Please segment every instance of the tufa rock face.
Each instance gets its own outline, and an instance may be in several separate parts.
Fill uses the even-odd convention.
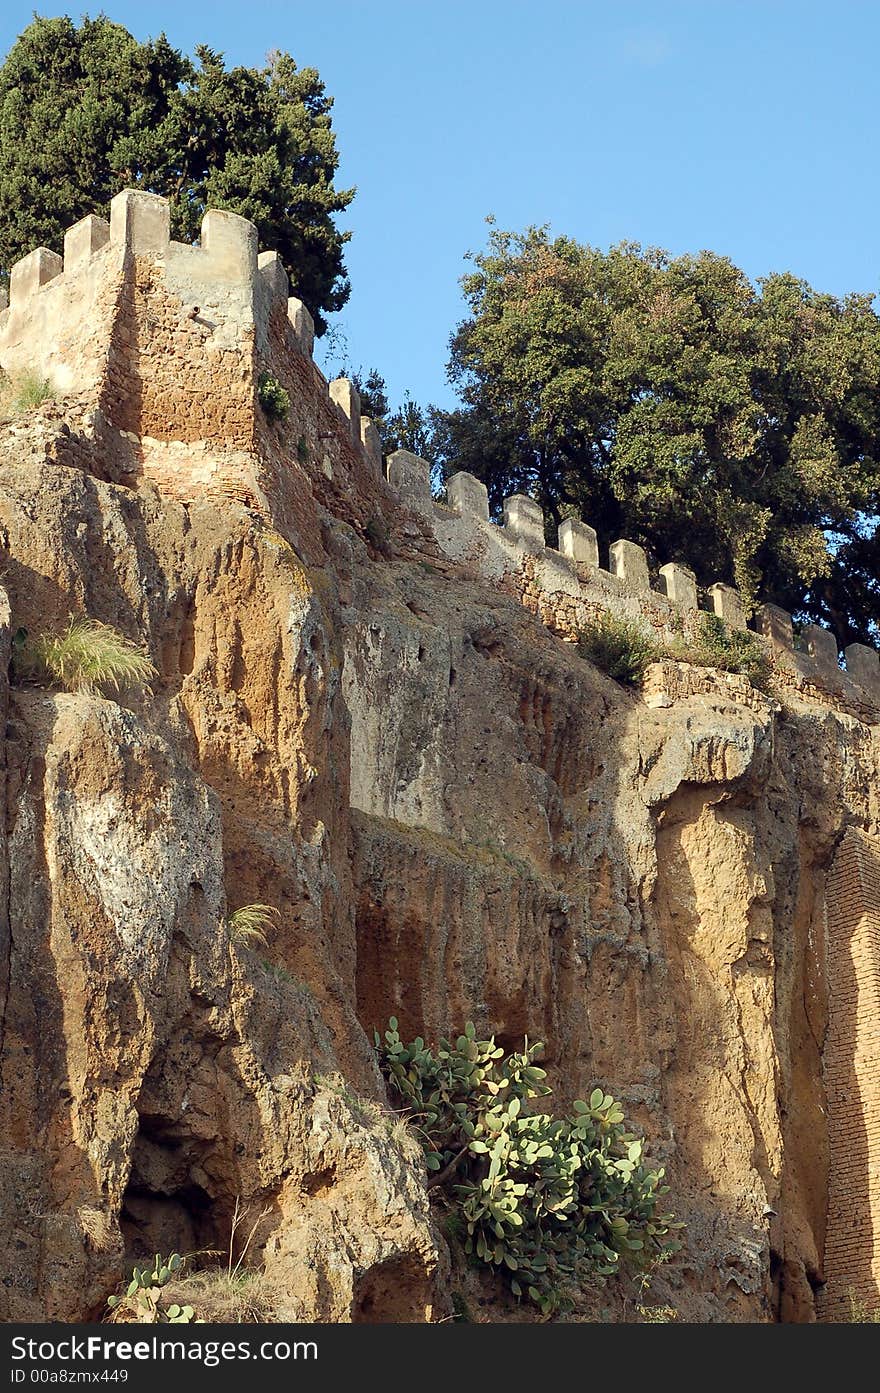
[[[27,291],[45,365],[104,333],[96,309],[114,286],[113,392],[85,373],[81,392],[0,426],[0,534],[8,607],[0,606],[0,697],[6,734],[0,778],[0,1083],[4,1320],[95,1318],[131,1263],[149,1253],[226,1247],[237,1204],[258,1221],[251,1253],[264,1261],[283,1318],[427,1321],[449,1313],[453,1276],[429,1206],[418,1148],[394,1123],[374,1060],[371,1031],[396,1013],[404,1033],[435,1037],[470,1019],[508,1046],[541,1037],[560,1104],[600,1084],[619,1096],[670,1177],[672,1207],[689,1223],[686,1254],[654,1283],[652,1297],[698,1320],[811,1320],[836,1311],[849,1283],[867,1303],[878,1297],[873,1237],[880,1225],[872,1134],[877,1050],[852,1004],[874,979],[873,930],[848,867],[858,837],[859,889],[880,843],[877,729],[870,704],[794,673],[779,704],[737,677],[666,661],[650,673],[644,701],[603,676],[562,639],[578,596],[566,558],[594,567],[590,530],[571,529],[555,561],[525,500],[516,508],[528,545],[489,535],[480,493],[459,477],[456,514],[432,502],[421,462],[398,455],[390,473],[419,485],[409,507],[379,475],[351,391],[321,386],[274,263],[257,263],[248,230],[216,221],[202,249],[154,248],[127,203],[115,240],[86,227],[59,274]],[[103,620],[145,644],[160,674],[150,688],[107,697],[6,683],[12,636],[57,629],[72,611]],[[231,943],[224,922],[238,905],[261,902],[280,911],[269,945]],[[270,427],[254,403],[252,385],[270,369],[292,398],[289,418]],[[163,378],[211,333],[218,358],[166,397]],[[214,316],[186,316],[197,279],[223,266]],[[853,1167],[854,1130],[827,1122],[846,1094],[865,1120]],[[75,334],[53,339],[51,306],[69,299]],[[27,347],[19,303],[2,329],[16,356]],[[245,414],[242,439],[210,424],[238,402]],[[860,1260],[852,1263],[839,1226],[856,1216]],[[825,967],[846,990],[849,1015],[837,1014]],[[631,603],[668,612],[668,598],[641,594]],[[483,529],[476,549],[462,513]]]
[[[372,1053],[355,1016],[345,782],[333,745],[348,734],[338,701],[329,614],[287,543],[208,507],[197,517],[92,481],[78,471],[48,467],[41,478],[28,467],[4,471],[10,489],[0,506],[11,558],[16,621],[33,632],[68,607],[106,613],[131,632],[147,632],[160,612],[162,677],[154,695],[123,706],[104,698],[23,688],[13,691],[5,752],[8,795],[6,985],[3,1029],[4,1226],[8,1245],[4,1319],[59,1319],[96,1314],[134,1252],[223,1246],[237,1197],[268,1211],[257,1237],[290,1316],[332,1320],[430,1317],[438,1259],[420,1167],[394,1140],[381,1112],[363,1115],[325,1082],[343,1070],[353,1095],[381,1096]],[[280,908],[283,927],[265,956],[231,946],[222,919],[235,905],[258,900]]]

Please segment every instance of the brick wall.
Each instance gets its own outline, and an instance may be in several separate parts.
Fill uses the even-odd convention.
[[[852,829],[845,834],[832,866],[826,889],[826,939],[829,1021],[824,1051],[824,1073],[827,1099],[830,1167],[824,1275],[826,1280],[818,1299],[820,1320],[849,1319],[851,1295],[870,1309],[880,1308],[880,842]]]

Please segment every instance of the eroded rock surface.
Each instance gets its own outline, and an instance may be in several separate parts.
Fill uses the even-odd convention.
[[[811,1319],[823,1262],[827,1160],[821,1056],[829,1006],[823,977],[824,887],[834,851],[848,825],[879,835],[876,728],[829,709],[688,692],[654,709],[597,672],[511,596],[441,558],[426,529],[377,481],[359,493],[335,487],[320,466],[298,472],[295,528],[229,500],[176,501],[147,482],[111,483],[42,449],[39,421],[22,453],[19,434],[0,443],[0,517],[10,611],[3,642],[22,628],[35,633],[82,611],[144,641],[160,673],[151,690],[109,697],[6,686],[2,1044],[3,1319],[71,1319],[97,1315],[133,1255],[225,1245],[236,1201],[264,1215],[256,1243],[296,1319],[430,1320],[450,1310],[445,1248],[432,1222],[418,1157],[385,1120],[370,1031],[397,1013],[404,1033],[436,1036],[470,1018],[506,1045],[541,1037],[561,1102],[600,1083],[621,1097],[671,1175],[673,1206],[689,1224],[687,1253],[658,1289],[692,1320]],[[232,946],[222,924],[232,908],[260,901],[281,916],[269,947]]]

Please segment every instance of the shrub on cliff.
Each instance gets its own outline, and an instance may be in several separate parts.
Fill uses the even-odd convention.
[[[374,1034],[382,1066],[391,1086],[404,1101],[422,1139],[432,1188],[441,1187],[464,1231],[464,1250],[505,1278],[516,1298],[528,1297],[546,1315],[569,1303],[577,1288],[619,1272],[627,1264],[641,1265],[676,1247],[673,1217],[661,1211],[663,1170],[650,1170],[644,1163],[642,1141],[626,1130],[621,1106],[600,1088],[587,1101],[575,1100],[571,1113],[560,1118],[534,1109],[534,1099],[550,1095],[545,1072],[535,1062],[543,1046],[535,1043],[507,1056],[493,1039],[478,1040],[472,1023],[456,1041],[441,1040],[435,1053],[420,1037],[408,1046],[402,1042],[395,1017],[383,1035]]]
[[[258,399],[261,407],[269,420],[276,421],[282,420],[287,417],[290,407],[290,395],[275,376],[264,372],[260,376],[258,384]]]
[[[198,237],[201,217],[208,206],[238,213],[256,223],[262,248],[278,251],[298,294],[311,310],[319,334],[327,327],[322,313],[341,309],[351,293],[342,258],[349,234],[338,231],[333,216],[347,209],[355,192],[334,187],[338,159],[330,115],[332,104],[315,69],[298,68],[289,54],[275,52],[263,68],[225,67],[222,55],[198,45],[194,64],[164,38],[140,43],[122,26],[101,15],[77,25],[68,17],[36,18],[16,40],[0,70],[0,274],[40,244],[60,252],[65,229],[89,213],[108,214],[109,201],[122,187],[135,187],[169,197],[173,238],[190,243]]]
[[[690,640],[679,640],[667,649],[667,655],[678,660],[747,676],[754,687],[765,688],[769,680],[771,667],[765,648],[753,633],[728,627],[719,616],[705,612],[700,614],[698,622],[699,626],[696,637]]]
[[[635,686],[642,680],[648,665],[661,655],[657,642],[635,622],[617,616],[610,612],[604,612],[579,630],[577,646],[580,655],[622,684]]]
[[[20,630],[13,643],[13,672],[18,679],[46,686],[60,686],[70,692],[95,692],[108,687],[117,692],[127,685],[148,683],[156,674],[156,669],[142,648],[111,626],[92,619],[71,616],[65,629],[59,634],[45,633],[32,637]]]

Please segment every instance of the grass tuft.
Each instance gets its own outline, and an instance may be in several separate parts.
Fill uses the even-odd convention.
[[[279,912],[275,907],[265,904],[255,903],[239,907],[225,922],[226,931],[230,941],[235,947],[246,947],[258,944],[268,948],[268,931],[274,927],[280,917]]]
[[[96,693],[106,688],[119,692],[123,687],[134,684],[146,685],[157,676],[157,670],[143,649],[111,626],[92,619],[70,616],[66,629],[59,634],[42,634],[32,638],[22,631],[17,634],[13,652],[16,677],[45,686],[60,686],[68,692]]]
[[[208,1323],[271,1323],[278,1320],[276,1305],[279,1294],[261,1270],[242,1269],[232,1272],[225,1267],[196,1271],[169,1283],[163,1291],[163,1297],[181,1306],[192,1306],[200,1321]]]

